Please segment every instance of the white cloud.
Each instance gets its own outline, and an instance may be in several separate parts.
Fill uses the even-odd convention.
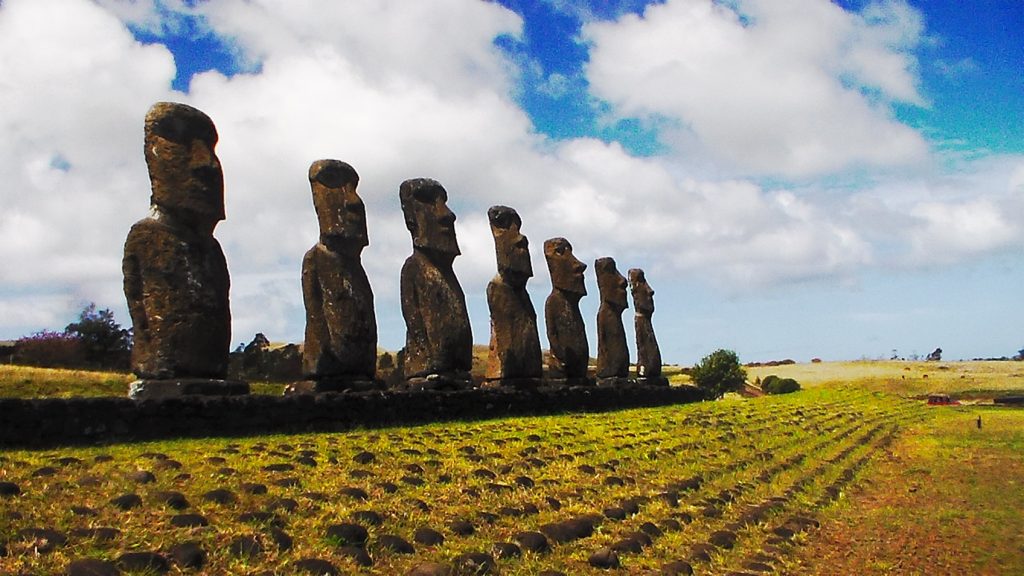
[[[596,95],[608,101],[620,117],[662,117],[678,122],[680,131],[665,138],[678,149],[692,152],[694,139],[716,159],[749,174],[807,177],[859,167],[900,166],[919,162],[927,157],[928,145],[918,133],[894,120],[888,104],[894,101],[923,105],[917,89],[916,62],[908,50],[917,45],[921,34],[920,17],[902,2],[871,3],[864,14],[851,13],[826,0],[801,0],[790,2],[743,0],[731,7],[705,0],[673,0],[648,7],[642,17],[628,15],[615,22],[593,22],[584,26],[583,37],[592,45],[587,74]]]
[[[401,344],[397,275],[412,246],[398,206],[398,183],[412,177],[435,177],[448,189],[463,254],[454,264],[470,302],[477,342],[487,341],[484,287],[495,271],[493,243],[484,214],[492,203],[518,209],[533,247],[535,277],[529,286],[538,310],[549,287],[541,246],[551,236],[567,236],[584,263],[611,254],[622,268],[646,267],[661,299],[679,298],[673,286],[694,279],[736,292],[796,281],[855,276],[868,265],[921,265],[934,245],[948,258],[973,258],[1021,246],[1020,215],[1024,196],[1024,162],[1018,157],[967,160],[942,177],[888,175],[866,190],[833,190],[821,183],[792,188],[754,183],[744,173],[810,174],[862,164],[905,165],[924,154],[920,136],[887,117],[887,101],[918,102],[912,58],[904,52],[922,35],[903,3],[878,4],[881,16],[852,15],[820,2],[801,5],[821,23],[815,28],[773,3],[743,2],[754,23],[744,28],[733,11],[705,2],[676,2],[648,9],[646,17],[587,26],[593,48],[591,73],[601,96],[610,98],[610,79],[625,81],[616,104],[621,114],[661,114],[691,130],[693,154],[729,159],[744,169],[719,168],[720,178],[692,172],[680,156],[632,157],[621,145],[585,138],[553,142],[536,133],[512,96],[518,71],[492,44],[496,34],[519,34],[520,19],[497,4],[475,1],[318,3],[232,0],[189,4],[95,3],[85,0],[5,0],[0,6],[0,178],[3,210],[0,214],[0,330],[10,333],[38,320],[58,329],[89,300],[123,311],[119,257],[129,226],[147,213],[149,189],[142,152],[142,118],[153,101],[174,99],[195,105],[213,117],[221,137],[217,150],[225,171],[227,219],[216,231],[229,260],[236,344],[261,330],[273,339],[301,339],[303,322],[299,272],[302,255],[316,240],[317,230],[306,173],[312,160],[331,156],[351,163],[361,175],[360,193],[367,204],[370,244],[362,256],[390,345]],[[163,46],[136,43],[124,22],[159,32],[176,9],[200,18],[254,67],[229,78],[214,70],[193,77],[188,95],[172,92],[173,58]],[[854,55],[857,49],[878,50],[886,65],[868,71]],[[876,93],[871,98],[841,83],[848,76]],[[18,307],[38,308],[37,314],[8,313]],[[592,276],[586,306],[597,300]]]

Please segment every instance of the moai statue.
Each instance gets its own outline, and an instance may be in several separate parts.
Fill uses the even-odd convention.
[[[629,372],[629,355],[621,315],[627,307],[626,280],[617,269],[615,261],[610,256],[595,260],[595,268],[601,301],[599,307],[597,320],[598,351],[596,376],[598,385],[611,386],[626,384]]]
[[[574,256],[571,244],[565,238],[555,237],[544,242],[544,252],[552,283],[552,290],[545,303],[545,319],[550,351],[548,359],[549,377],[550,384],[579,385],[588,385],[587,373],[589,358],[589,347],[583,318],[579,309],[579,301],[587,294],[583,275],[587,266]]]
[[[289,392],[318,392],[352,390],[366,390],[375,388],[377,334],[372,291],[361,262],[361,252],[368,244],[365,206],[356,191],[359,179],[358,174],[348,163],[327,159],[314,161],[309,168],[309,179],[320,230],[319,242],[306,253],[302,265],[302,285],[306,316],[305,338],[302,367],[305,380],[289,387]]]
[[[634,304],[635,316],[635,330],[637,349],[637,382],[644,385],[667,386],[669,381],[662,376],[662,358],[653,327],[652,318],[655,309],[653,296],[655,292],[648,284],[643,270],[634,268],[628,271],[629,283]]]
[[[498,273],[487,285],[487,298],[491,320],[491,333],[488,362],[485,375],[486,384],[525,388],[534,388],[539,385],[542,374],[542,356],[538,333],[536,313],[526,290],[527,281],[533,274],[527,238],[521,234],[521,219],[514,209],[503,206],[493,206],[487,211],[496,250]]]
[[[156,103],[145,117],[145,155],[152,187],[150,215],[133,225],[125,242],[123,262],[124,289],[134,329],[132,369],[139,379],[130,385],[129,397],[140,399],[190,395],[246,394],[249,389],[247,383],[226,381],[231,334],[228,271],[222,249],[212,234],[216,224],[225,218],[222,168],[214,151],[218,136],[212,120],[202,112],[185,104]]]
[[[400,199],[405,221],[413,240],[413,254],[406,260],[401,272],[401,303],[407,331],[403,360],[403,368],[407,386],[412,389],[454,389],[467,388],[471,385],[470,372],[472,365],[472,334],[463,291],[452,269],[454,258],[460,254],[454,227],[455,216],[447,206],[447,193],[440,183],[430,179],[411,179],[400,185]]]

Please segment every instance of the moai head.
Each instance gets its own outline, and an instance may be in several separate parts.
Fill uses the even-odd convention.
[[[522,287],[533,274],[529,250],[528,239],[520,233],[521,223],[521,218],[514,209],[504,206],[492,206],[488,211],[488,215],[490,226],[495,242],[498,272],[507,283]]]
[[[222,168],[214,150],[219,136],[211,119],[198,109],[179,103],[159,102],[151,107],[145,118],[145,157],[149,171],[152,189],[151,203],[199,230],[211,231],[217,223],[225,218]]]
[[[654,313],[654,301],[653,297],[655,293],[646,280],[644,272],[642,269],[635,268],[628,271],[629,281],[636,314],[649,316]]]
[[[626,296],[627,281],[617,269],[614,259],[607,257],[595,260],[595,268],[601,301],[607,304],[620,313],[628,307]]]
[[[368,245],[365,205],[356,191],[359,180],[358,173],[348,164],[338,160],[325,159],[312,162],[309,171],[309,179],[312,190],[313,201],[319,224],[321,242],[334,246],[340,245],[352,248],[357,251]]]
[[[573,255],[573,250],[571,245],[565,238],[555,237],[544,242],[544,252],[551,278],[552,285],[556,289],[582,296],[586,295],[584,275],[587,266]]]
[[[407,227],[412,236],[414,248],[428,250],[453,256],[460,254],[454,227],[455,215],[447,206],[447,192],[437,181],[430,179],[412,179],[402,183],[400,187],[400,200]]]

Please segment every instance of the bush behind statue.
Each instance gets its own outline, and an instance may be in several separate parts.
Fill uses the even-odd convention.
[[[799,383],[794,379],[790,378],[781,378],[775,375],[769,375],[764,378],[761,383],[761,387],[764,392],[771,395],[792,393],[801,390]]]
[[[694,384],[699,388],[704,391],[707,397],[714,399],[721,398],[725,393],[741,390],[746,382],[746,373],[739,361],[737,354],[731,350],[719,349],[705,357],[693,367],[690,376]]]

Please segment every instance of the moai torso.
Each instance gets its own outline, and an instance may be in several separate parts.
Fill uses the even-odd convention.
[[[617,270],[613,258],[599,258],[595,263],[601,300],[597,318],[598,341],[597,376],[599,383],[603,380],[608,384],[615,384],[629,376],[629,357],[625,333],[621,315],[626,308],[626,280]]]
[[[400,188],[400,198],[407,226],[413,238],[414,251],[404,264],[401,273],[401,300],[407,331],[403,360],[403,369],[407,383],[414,388],[464,388],[470,385],[470,371],[472,367],[472,335],[463,291],[452,268],[452,264],[459,251],[454,228],[455,215],[447,208],[447,193],[439,183],[427,178],[404,181]]]
[[[225,378],[227,370],[230,341],[229,278],[225,259],[219,244],[212,236],[195,235],[192,231],[167,223],[158,216],[146,218],[133,225],[126,240],[123,260],[124,288],[133,322],[132,370],[139,378],[160,379],[183,378]]]
[[[223,252],[212,234],[217,223],[224,218],[222,167],[213,150],[218,139],[212,120],[199,110],[182,104],[158,103],[147,113],[145,131],[145,155],[152,185],[151,215],[132,226],[126,241],[123,260],[124,290],[133,324],[134,338],[131,369],[142,379],[162,380],[188,378],[222,379],[226,375],[230,342],[229,277]]]
[[[552,290],[545,303],[545,320],[550,352],[548,362],[551,378],[557,381],[563,379],[570,383],[585,384],[589,359],[589,348],[584,321],[578,304],[586,292],[583,273],[587,267],[573,255],[571,244],[563,238],[553,238],[545,241],[544,250],[552,282]]]
[[[356,193],[358,176],[349,164],[335,160],[318,160],[310,166],[309,177],[320,228],[320,241],[305,254],[302,267],[302,281],[306,318],[305,342],[303,353],[303,372],[305,377],[317,383],[316,391],[326,391],[370,387],[375,379],[377,334],[372,291],[360,258],[361,251],[368,244],[364,204]]]
[[[653,327],[652,318],[654,311],[654,291],[647,282],[643,270],[639,269],[630,269],[628,273],[631,290],[634,302],[635,316],[635,329],[637,348],[637,377],[640,382],[653,385],[666,385],[667,381],[662,376],[662,359],[660,350]]]
[[[491,320],[491,335],[485,380],[515,387],[536,387],[542,375],[542,358],[535,311],[526,289],[527,279],[533,275],[527,240],[520,232],[521,220],[515,210],[502,206],[494,206],[487,212],[495,242],[499,273],[487,286],[487,297]]]

